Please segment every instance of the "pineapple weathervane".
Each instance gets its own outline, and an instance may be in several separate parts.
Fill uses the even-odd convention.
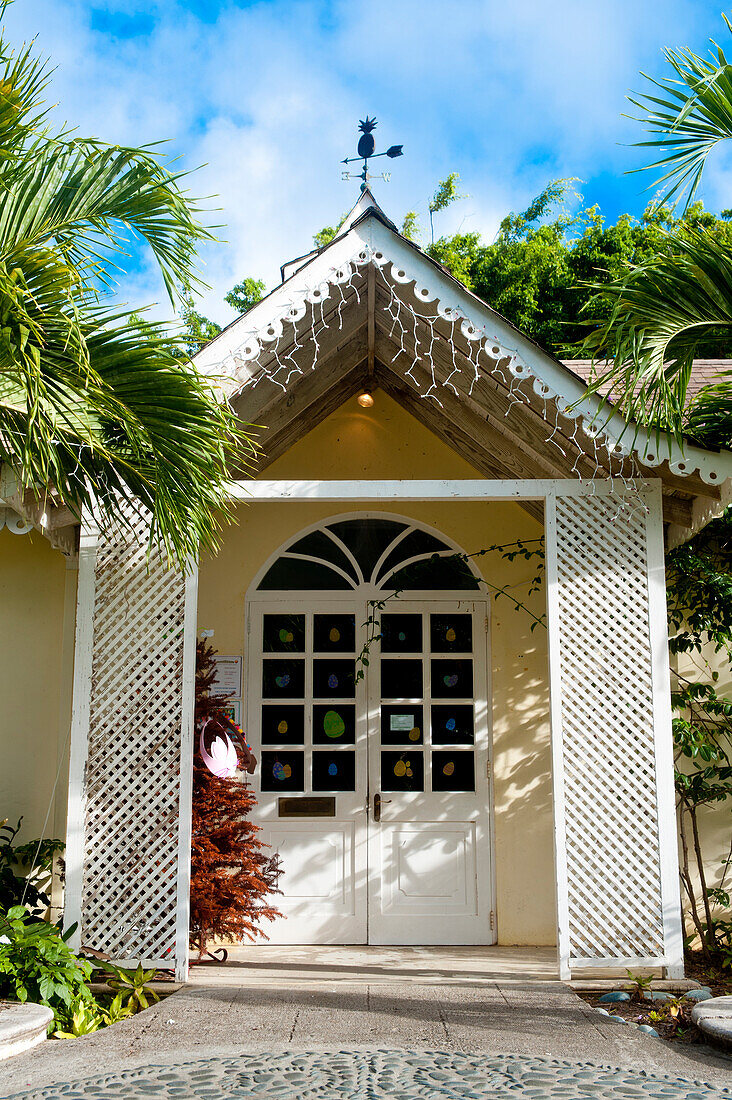
[[[367,116],[365,120],[359,121],[359,130],[361,134],[357,148],[358,156],[344,159],[341,163],[346,164],[359,160],[363,160],[363,167],[361,172],[357,174],[352,173],[347,170],[342,171],[342,180],[361,179],[361,191],[365,190],[372,179],[382,179],[387,183],[390,178],[390,173],[383,173],[377,176],[372,176],[368,170],[368,159],[375,157],[386,156],[392,159],[403,155],[403,145],[393,145],[383,153],[374,154],[375,144],[373,131],[377,124],[376,118],[371,119]]]

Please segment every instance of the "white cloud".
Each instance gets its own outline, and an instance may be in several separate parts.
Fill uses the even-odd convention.
[[[379,118],[379,142],[405,144],[405,158],[392,164],[392,184],[378,186],[378,196],[395,221],[410,207],[423,211],[437,180],[457,169],[471,198],[447,212],[438,229],[476,229],[491,237],[506,210],[519,209],[553,176],[620,172],[634,163],[631,153],[617,144],[637,136],[619,117],[639,66],[661,71],[660,46],[689,42],[698,49],[719,29],[716,8],[696,0],[554,0],[452,0],[342,0],[329,4],[305,0],[271,0],[243,8],[224,3],[215,20],[203,22],[176,0],[110,0],[104,11],[155,16],[151,34],[120,41],[92,28],[93,3],[80,0],[24,0],[13,5],[5,20],[11,40],[39,31],[39,46],[58,66],[52,92],[61,113],[84,131],[112,141],[138,144],[166,137],[186,168],[207,164],[190,182],[196,194],[217,193],[227,244],[204,249],[205,276],[213,287],[202,304],[221,320],[228,320],[222,294],[244,275],[262,277],[272,286],[283,261],[309,249],[313,231],[337,219],[356,199],[358,185],[340,183],[340,160],[355,149],[356,121],[367,112]],[[121,296],[132,302],[161,299],[161,285],[149,264],[125,279]]]

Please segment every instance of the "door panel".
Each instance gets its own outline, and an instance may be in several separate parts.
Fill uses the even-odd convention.
[[[273,900],[285,917],[265,929],[273,944],[366,943],[366,867],[367,739],[365,681],[355,679],[355,658],[362,645],[363,605],[309,597],[305,600],[283,597],[271,603],[252,602],[249,609],[247,659],[249,737],[261,763],[254,777],[258,801],[257,822],[262,828],[261,839],[280,854],[283,870],[279,885],[284,893]]]
[[[371,798],[369,829],[369,942],[377,944],[478,944],[494,942],[491,919],[490,805],[486,606],[482,601],[434,601],[419,603],[399,599],[399,611],[382,613],[382,657],[370,666],[370,792],[381,795],[378,811]]]
[[[286,917],[266,929],[273,943],[477,944],[495,942],[491,924],[491,860],[486,605],[483,601],[432,599],[425,603],[400,599],[381,614],[381,641],[372,645],[365,675],[357,676],[356,657],[361,651],[369,608],[364,599],[351,601],[310,595],[250,604],[247,647],[248,733],[261,762],[255,777],[262,839],[280,853],[284,870],[277,905]],[[374,795],[380,796],[379,813],[374,813]],[[293,808],[305,816],[289,818]]]

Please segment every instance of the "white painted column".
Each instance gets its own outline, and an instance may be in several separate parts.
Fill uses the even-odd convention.
[[[88,524],[81,528],[79,552],[72,711],[70,746],[68,803],[66,834],[64,912],[66,929],[76,923],[77,928],[69,942],[77,951],[81,942],[81,907],[85,838],[86,794],[86,775],[93,658],[93,635],[98,537],[97,530]]]
[[[675,800],[670,670],[669,663],[666,579],[661,482],[657,481],[655,491],[648,494],[649,513],[647,523],[649,618],[654,690],[655,755],[659,832],[661,889],[667,977],[673,979],[684,977],[684,955],[679,872],[678,835]]]
[[[560,641],[557,584],[556,488],[552,488],[545,500],[545,565],[546,569],[548,648],[550,683],[550,710],[555,861],[557,944],[559,975],[561,981],[571,980],[568,906],[564,784],[564,750],[562,733]]]

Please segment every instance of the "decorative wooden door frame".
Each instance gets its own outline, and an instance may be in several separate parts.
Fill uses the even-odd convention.
[[[466,479],[454,481],[231,481],[231,499],[262,502],[287,500],[331,502],[540,500],[545,503],[558,942],[560,976],[566,980],[574,968],[660,965],[671,978],[684,973],[674,796],[661,495],[660,480],[612,481]],[[130,676],[129,655],[117,642],[115,619],[97,618],[99,589],[109,580],[125,593],[116,620],[144,614],[150,598],[145,579],[153,575],[161,614],[170,614],[169,631],[177,623],[182,678],[168,686],[163,726],[178,737],[175,758],[180,775],[166,809],[177,814],[175,888],[161,905],[162,884],[153,852],[139,888],[154,886],[155,897],[147,897],[144,921],[126,932],[127,956],[139,955],[144,934],[167,947],[154,961],[174,968],[181,981],[187,976],[191,771],[196,624],[196,573],[166,582],[159,562],[143,567],[145,535],[120,550],[119,560],[105,553],[111,541],[86,528],[81,542],[69,790],[66,920],[82,922],[75,941],[95,922],[109,920],[121,872],[113,860],[100,858],[100,835],[89,835],[90,781],[103,756],[98,744],[90,754],[90,734],[100,708],[115,706],[96,670],[109,662],[123,689]],[[580,664],[596,642],[587,625],[608,622],[599,656],[606,660],[617,640],[644,657],[632,688],[625,693],[630,707],[617,719],[629,737],[620,747],[603,714],[589,702],[583,741],[574,725],[578,697],[567,650],[571,616],[589,598],[586,591],[594,591],[593,614],[581,616],[573,637]],[[612,796],[618,803],[599,809],[595,790],[583,800],[581,776],[569,776],[579,748],[591,758],[594,738],[604,746],[615,738],[614,751],[628,750],[625,771],[613,778]],[[642,794],[651,826],[640,854],[620,793],[630,800]],[[137,803],[126,807],[123,800],[114,808],[137,845],[145,841]],[[610,939],[603,943],[593,914],[612,908]],[[632,702],[641,693],[646,705],[639,723],[643,736],[634,736]],[[161,699],[147,700],[142,708],[152,726],[159,719]],[[84,879],[92,866],[97,876],[84,910]],[[120,754],[114,775],[120,789],[128,760]],[[571,544],[583,516],[587,526],[582,546]],[[607,546],[613,546],[614,561],[596,568]],[[653,952],[626,949],[635,942],[652,942]],[[592,818],[600,848],[585,829]],[[624,498],[630,499],[631,518],[622,515]],[[645,932],[650,919],[654,929],[651,941]],[[615,589],[627,595],[622,607]],[[596,851],[609,859],[598,865]]]
[[[489,865],[479,884],[479,894],[484,900],[487,942],[498,942],[495,915],[496,884],[495,877],[495,843],[490,648],[490,602],[485,592],[445,590],[411,590],[385,611],[427,614],[462,605],[473,605],[472,619],[481,622],[484,635],[474,638],[475,701],[485,703],[486,713],[475,726],[484,725],[485,737],[476,736],[476,791],[484,790],[487,804],[485,837],[486,851],[481,857]],[[247,594],[245,604],[245,636],[246,730],[256,729],[262,704],[262,650],[251,639],[260,637],[259,629],[252,629],[256,618],[286,612],[308,616],[357,609],[357,634],[369,610],[369,601],[383,599],[385,590],[369,583],[347,590],[258,590],[258,584],[292,541],[291,537],[272,554],[258,571]],[[370,674],[377,659],[372,652],[361,689],[356,691],[355,702],[361,696],[363,711],[356,718],[357,726],[364,729],[365,737],[357,746],[357,768],[361,768],[363,817],[354,840],[363,845],[363,872],[372,874],[372,862],[365,858],[367,848],[372,851],[378,833],[372,817],[371,800],[374,788],[371,782],[374,772],[373,758],[380,756],[379,713],[379,696]],[[295,535],[295,539],[340,520],[378,518],[397,520],[435,534],[461,552],[457,546],[437,529],[396,513],[353,512],[336,514],[304,528]],[[373,899],[373,880],[363,883],[364,894],[359,898],[365,916]],[[262,828],[274,828],[281,823],[268,812],[257,821]],[[310,751],[307,733],[305,739],[305,777],[310,771]],[[252,742],[258,756],[264,747],[254,734]],[[369,924],[365,921],[363,943],[369,943]],[[314,655],[311,645],[304,650],[306,660]],[[425,943],[450,941],[424,939]],[[267,793],[273,804],[277,796]],[[307,819],[298,824],[306,829]],[[309,941],[298,939],[290,942],[301,943]]]

